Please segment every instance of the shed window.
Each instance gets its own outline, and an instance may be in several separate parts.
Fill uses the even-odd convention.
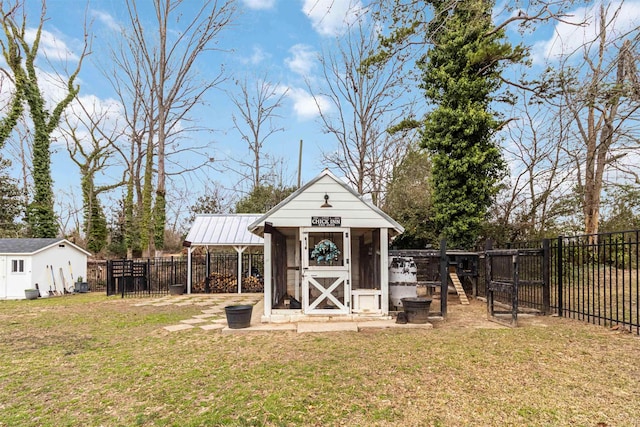
[[[23,273],[24,271],[24,260],[12,260],[12,273]]]

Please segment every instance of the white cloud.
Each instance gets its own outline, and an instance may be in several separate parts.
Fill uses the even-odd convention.
[[[52,33],[43,29],[40,36],[40,43],[38,49],[38,54],[44,56],[52,61],[76,61],[80,58],[67,47],[66,43],[57,37]],[[25,32],[25,39],[30,46],[32,46],[37,34],[37,28],[28,28]]]
[[[248,8],[256,10],[264,10],[273,8],[275,5],[276,0],[243,0],[243,2]]]
[[[105,12],[97,10],[92,10],[91,13],[93,17],[110,29],[114,31],[121,31],[121,26],[113,17],[113,16]]]
[[[90,133],[85,124],[90,122],[89,117],[96,119],[101,118],[100,128],[103,133],[110,134],[117,134],[126,121],[122,120],[124,116],[123,107],[119,102],[111,98],[105,99],[101,99],[94,95],[81,95],[78,100],[74,99],[64,112],[64,117],[59,126],[54,132],[53,137],[57,144],[67,144],[72,145],[76,142],[69,135],[69,126],[73,127],[79,140],[88,144],[90,140]]]
[[[255,46],[252,48],[252,52],[250,56],[244,56],[240,57],[240,62],[246,64],[257,65],[261,63],[265,60],[271,57],[271,55],[263,50],[260,46]]]
[[[285,65],[293,72],[303,76],[308,76],[312,71],[314,69],[317,57],[317,53],[310,46],[302,44],[297,44],[288,49],[292,56],[285,58]]]
[[[562,22],[558,22],[555,26],[553,34],[550,39],[536,42],[532,49],[532,58],[535,63],[542,63],[546,60],[554,61],[562,56],[576,51],[587,41],[595,40],[600,29],[599,13],[601,3],[599,2],[589,7],[580,7],[568,13],[573,16],[570,22],[578,23],[586,20],[586,25],[580,26]],[[613,37],[623,34],[636,28],[640,18],[640,1],[636,0],[622,3],[616,2],[609,3],[608,15],[607,19],[611,19],[617,8],[621,8],[617,18],[610,31]]]
[[[307,120],[315,118],[319,115],[319,108],[324,112],[330,111],[331,107],[330,100],[321,95],[315,98],[307,91],[301,88],[290,87],[288,90],[287,95],[293,102],[293,108],[297,116],[301,120]]]
[[[308,17],[311,21],[313,27],[320,35],[327,36],[334,36],[344,34],[348,27],[362,17],[364,13],[364,6],[360,0],[303,0],[303,5],[302,10]]]

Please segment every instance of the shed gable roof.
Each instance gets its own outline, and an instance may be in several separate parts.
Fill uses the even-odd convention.
[[[0,254],[34,254],[50,247],[61,244],[68,245],[88,255],[92,255],[89,252],[72,243],[65,239],[59,238],[5,238],[0,240]]]
[[[286,224],[288,226],[310,226],[301,222],[309,220],[309,215],[316,215],[339,216],[353,223],[366,224],[370,227],[383,227],[393,229],[398,235],[404,231],[403,227],[380,209],[367,201],[346,183],[338,178],[326,168],[322,173],[300,188],[268,212],[249,225],[249,229],[255,233],[262,234],[265,222],[273,222],[275,226]],[[328,208],[321,208],[324,194],[329,195],[329,202],[332,206]],[[343,226],[348,226],[343,221]]]
[[[194,222],[185,240],[189,242],[193,246],[262,246],[264,242],[262,238],[253,234],[248,231],[248,225],[261,216],[258,214],[200,214],[195,217]]]

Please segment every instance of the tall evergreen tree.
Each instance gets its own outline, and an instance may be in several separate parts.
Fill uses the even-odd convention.
[[[434,10],[434,17],[429,24],[429,32],[433,38],[433,45],[419,64],[423,74],[422,87],[427,98],[435,107],[426,117],[422,132],[422,146],[431,153],[433,206],[436,226],[452,247],[467,248],[473,246],[497,190],[497,185],[505,173],[505,166],[495,134],[501,125],[499,115],[490,107],[502,82],[500,75],[505,65],[523,60],[524,50],[519,46],[514,47],[505,40],[504,30],[494,27],[491,13],[494,2],[489,0],[471,0],[452,3],[448,0],[429,1]]]
[[[438,234],[433,225],[432,214],[430,181],[431,173],[431,164],[428,154],[422,150],[410,145],[409,150],[400,163],[394,168],[391,181],[387,188],[384,209],[388,214],[402,224],[405,229],[404,233],[396,238],[393,243],[396,247],[403,249],[410,248],[423,249],[431,245],[437,245]]]

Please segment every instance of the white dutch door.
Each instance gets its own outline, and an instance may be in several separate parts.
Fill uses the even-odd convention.
[[[303,268],[302,277],[302,294],[303,310],[305,314],[317,314],[332,315],[349,314],[350,288],[350,252],[349,229],[339,228],[304,228],[301,240]]]

